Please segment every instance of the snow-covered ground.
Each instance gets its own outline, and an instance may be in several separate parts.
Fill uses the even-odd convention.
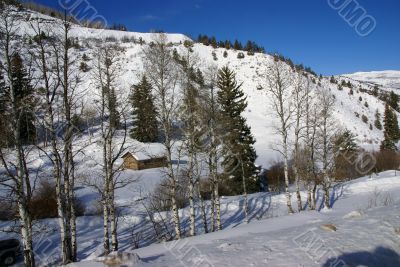
[[[120,251],[127,254],[136,253],[140,258],[139,265],[130,266],[299,266],[331,266],[330,263],[341,259],[349,266],[357,266],[365,262],[374,264],[365,266],[400,266],[400,173],[389,171],[374,176],[362,178],[335,186],[331,195],[332,210],[328,211],[323,208],[323,193],[318,191],[318,210],[301,212],[291,215],[287,215],[285,194],[260,193],[249,196],[249,224],[244,223],[243,202],[241,196],[222,198],[222,211],[223,231],[206,234],[202,233],[201,218],[197,226],[199,236],[171,242],[152,244],[147,238],[154,236],[151,223],[138,205],[127,214],[119,218]],[[83,261],[70,266],[104,266],[99,262],[102,249],[102,216],[86,216],[78,218],[77,224],[78,230],[79,260]],[[56,263],[59,256],[59,238],[57,221],[53,219],[40,221],[36,226],[43,229],[35,235],[35,254],[40,266],[47,266]],[[143,241],[140,249],[133,250],[132,233],[141,233]],[[180,210],[183,220],[183,230],[187,233],[188,209]],[[128,194],[120,194],[120,200],[129,202]],[[127,266],[134,261],[130,258],[125,265],[112,265],[115,266]],[[330,223],[336,228],[336,232],[329,229]]]
[[[372,177],[366,177],[336,186],[331,198],[333,209],[329,211],[323,209],[286,215],[284,194],[274,195],[266,193],[250,195],[250,224],[243,223],[240,197],[224,198],[223,203],[223,212],[224,230],[222,231],[176,241],[157,244],[131,251],[123,238],[123,249],[127,258],[125,264],[115,266],[327,266],[400,266],[400,176],[393,171],[388,171]],[[101,244],[100,236],[96,239],[93,231],[80,237],[81,246],[88,247],[81,256],[89,256]],[[107,266],[100,262],[93,260],[70,265],[73,266]],[[129,253],[136,253],[141,260],[129,258]],[[89,229],[97,229],[93,226],[93,219]],[[322,193],[317,203],[321,203]]]

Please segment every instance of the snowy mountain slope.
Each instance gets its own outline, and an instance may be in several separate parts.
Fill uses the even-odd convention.
[[[193,50],[200,60],[199,68],[206,73],[211,66],[219,68],[226,65],[230,66],[236,73],[238,82],[243,82],[242,88],[246,95],[249,105],[245,114],[257,142],[255,146],[258,156],[257,163],[267,168],[274,161],[279,159],[279,155],[271,149],[277,141],[274,126],[277,122],[271,110],[271,101],[265,90],[256,90],[261,86],[265,89],[266,83],[264,76],[273,59],[270,55],[257,53],[253,56],[246,55],[242,60],[237,58],[238,51],[232,50],[227,50],[228,55],[225,59],[223,54],[226,49],[220,48],[214,49],[210,46],[205,46],[201,44],[195,44]],[[121,57],[122,69],[119,81],[118,94],[123,95],[123,99],[126,99],[133,84],[137,83],[143,74],[142,51],[155,36],[155,34],[92,29],[74,25],[71,31],[71,35],[79,39],[80,49],[72,49],[72,59],[76,60],[75,64],[79,64],[84,53],[91,59],[87,64],[94,69],[94,59],[96,55],[95,46],[100,41],[111,43],[117,43],[125,49],[124,53]],[[349,129],[355,133],[360,145],[369,149],[377,149],[383,136],[383,132],[373,127],[374,116],[377,109],[382,115],[384,106],[383,102],[365,92],[361,92],[358,88],[372,90],[373,86],[364,82],[356,83],[354,94],[349,95],[349,88],[339,91],[336,84],[331,84],[328,77],[324,77],[320,80],[315,76],[317,87],[330,91],[336,97],[336,107],[335,116],[340,127]],[[80,74],[82,82],[76,93],[80,99],[80,106],[89,107],[93,106],[98,94],[90,72]],[[35,25],[35,18],[47,21],[49,30],[56,31],[55,23],[61,23],[53,18],[33,12],[28,12],[23,15],[25,20],[20,26],[20,34],[33,34],[32,25]],[[184,40],[191,40],[182,34],[166,34],[168,42],[181,54],[185,53]],[[137,42],[140,37],[147,43],[142,45]],[[363,114],[368,118],[367,124],[361,120]],[[213,59],[212,52],[216,54],[217,60]]]
[[[395,90],[400,90],[400,71],[397,71],[391,70],[389,71],[379,71],[363,72],[359,72],[351,74],[347,74],[341,75],[341,76],[350,78],[357,81],[367,83],[373,85],[378,85],[384,89],[397,91]]]

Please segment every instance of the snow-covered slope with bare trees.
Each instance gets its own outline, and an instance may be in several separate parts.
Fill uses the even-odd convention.
[[[104,253],[101,239],[103,218],[98,215],[110,208],[101,209],[105,202],[103,176],[108,167],[103,161],[107,135],[103,128],[111,129],[113,138],[110,142],[110,169],[117,173],[115,180],[121,182],[114,185],[111,203],[117,207],[118,214],[114,216],[114,227],[118,228],[121,251],[127,251],[133,248],[172,239],[174,231],[162,232],[173,228],[172,211],[158,210],[151,215],[144,203],[159,186],[164,177],[175,178],[163,168],[140,171],[127,170],[120,167],[122,163],[121,155],[129,150],[138,153],[165,151],[160,144],[143,144],[127,136],[127,130],[113,130],[106,121],[112,116],[105,115],[104,70],[112,64],[102,58],[107,51],[119,67],[112,75],[113,85],[108,87],[115,90],[118,106],[114,107],[125,117],[128,127],[132,127],[132,108],[128,100],[134,84],[138,83],[144,74],[149,74],[148,59],[154,41],[164,38],[163,47],[171,60],[173,54],[180,56],[190,53],[195,62],[194,69],[199,69],[208,83],[213,79],[218,70],[225,66],[234,71],[249,104],[243,114],[256,140],[255,147],[258,156],[256,164],[266,169],[283,158],[276,148],[281,139],[276,129],[281,120],[275,115],[273,98],[268,90],[270,70],[278,62],[287,75],[283,77],[292,91],[297,77],[305,77],[311,96],[315,98],[326,95],[334,100],[332,114],[336,129],[349,130],[355,134],[358,145],[365,150],[378,150],[383,137],[383,131],[375,127],[376,113],[384,114],[385,102],[373,92],[381,76],[375,75],[324,77],[301,71],[269,54],[257,53],[253,55],[232,49],[218,48],[197,43],[190,47],[192,40],[181,34],[140,33],[86,28],[72,23],[69,32],[71,39],[66,40],[64,46],[69,53],[68,72],[63,79],[70,79],[70,92],[63,95],[62,85],[57,85],[61,75],[56,71],[60,60],[64,56],[56,57],[57,53],[63,51],[63,44],[48,42],[47,50],[41,53],[51,72],[50,86],[56,84],[50,105],[57,111],[53,124],[63,124],[65,114],[63,97],[72,103],[72,113],[83,118],[83,129],[74,134],[71,148],[76,178],[74,191],[77,198],[85,204],[83,216],[77,219],[79,260],[96,258]],[[260,221],[253,224],[263,238],[244,240],[252,228],[251,224],[230,231],[209,235],[211,239],[191,239],[205,247],[210,240],[217,243],[213,250],[233,255],[237,251],[243,251],[243,244],[253,241],[253,247],[267,239],[270,233],[281,241],[283,231],[290,229],[288,237],[307,231],[305,227],[296,229],[297,218],[308,227],[331,222],[344,225],[350,232],[352,223],[341,219],[349,212],[357,212],[358,204],[362,210],[372,208],[363,206],[375,187],[396,194],[399,190],[398,175],[389,172],[373,179],[366,177],[343,185],[332,185],[332,204],[340,208],[334,213],[304,213],[298,217],[286,216],[285,195],[278,193],[261,193],[248,196],[250,221]],[[63,25],[61,21],[32,11],[18,11],[17,33],[19,37],[13,40],[23,60],[31,64],[29,70],[38,92],[35,96],[43,101],[38,102],[37,119],[40,126],[47,124],[43,99],[51,94],[42,94],[45,86],[38,56],[40,49],[37,41],[39,30],[46,32],[42,40],[63,40]],[[31,179],[22,183],[31,183],[33,189],[42,180],[54,180],[54,172],[51,154],[58,150],[62,159],[66,148],[63,127],[53,149],[48,143],[47,134],[41,144],[28,146],[24,158]],[[33,241],[38,262],[44,265],[60,263],[60,237],[57,220],[53,219],[35,220]],[[234,228],[244,222],[242,196],[221,197],[223,228]],[[159,245],[138,251],[140,256],[156,266],[177,264],[173,256],[164,257],[167,251]],[[279,266],[281,253],[264,246],[261,251],[255,249],[253,254],[272,253],[267,257],[256,258],[258,265],[268,263]],[[174,165],[187,164],[186,159],[177,148],[182,140],[175,140],[171,150],[170,170],[174,171]],[[182,218],[182,235],[187,236],[189,226],[190,210],[186,207],[181,209],[170,209]],[[179,71],[169,100],[181,101],[183,79]],[[380,81],[381,90],[394,86],[398,81],[386,72],[384,82]],[[377,226],[377,217],[389,211],[385,210],[370,214],[375,221],[364,224],[355,224],[354,228]],[[10,147],[6,147],[5,162],[13,163],[20,156]],[[316,210],[321,211],[324,205],[322,189],[318,188],[316,195]],[[291,160],[294,134],[290,128],[288,140],[289,150],[286,156]],[[200,205],[196,203],[196,218],[197,234],[201,233]],[[398,200],[387,197],[385,204],[397,208]],[[172,126],[180,125],[178,112],[170,119]],[[307,196],[305,184],[298,189],[304,200]],[[12,230],[12,222],[1,223],[3,229]],[[286,219],[290,227],[274,228],[274,224],[280,225]],[[287,264],[298,263],[297,258],[305,255],[298,253]],[[208,216],[212,212],[208,200],[204,212]],[[221,265],[239,263],[220,258]],[[304,266],[315,262],[312,258],[300,261]],[[5,198],[10,191],[8,187],[3,187],[1,193]],[[377,236],[374,245],[382,245],[381,237]],[[183,67],[172,60],[172,69]],[[2,182],[15,189],[10,179]],[[351,243],[349,251],[353,252],[358,248]],[[3,176],[12,175],[2,168]],[[230,234],[238,239],[226,240]],[[265,220],[273,217],[282,217],[271,221]],[[281,244],[283,249],[287,249],[288,243]],[[283,104],[293,100],[291,95]],[[364,216],[360,211],[356,218]],[[263,231],[264,223],[269,229]],[[153,248],[161,254],[152,253]],[[390,214],[392,219],[399,214]],[[290,125],[295,124],[291,116]]]
[[[258,156],[258,164],[268,167],[271,162],[278,159],[278,155],[271,149],[276,141],[273,127],[277,120],[271,112],[271,102],[265,90],[266,85],[265,74],[273,59],[271,55],[257,53],[253,56],[245,55],[241,60],[237,56],[240,51],[217,48],[196,43],[193,48],[194,54],[199,60],[198,66],[205,74],[227,65],[235,71],[238,81],[243,83],[242,88],[247,96],[249,105],[245,115],[257,141],[256,145]],[[375,79],[357,79],[357,76],[338,76],[339,83],[343,80],[354,80],[354,94],[350,96],[348,87],[339,92],[337,84],[330,83],[330,77],[314,77],[315,89],[320,88],[330,91],[336,98],[335,116],[340,127],[351,130],[356,135],[360,145],[369,149],[377,149],[383,137],[382,131],[373,127],[374,116],[377,110],[383,115],[384,109],[384,103],[364,90],[371,91],[375,85],[371,82],[382,76],[374,75]],[[121,57],[123,62],[119,90],[121,94],[125,95],[129,94],[132,85],[137,83],[143,73],[142,51],[158,34],[128,32],[87,28],[76,25],[71,28],[71,36],[76,37],[80,46],[72,52],[75,64],[79,65],[82,61],[82,57],[85,53],[90,59],[87,63],[92,70],[95,66],[96,43],[103,41],[117,44],[124,48],[124,53]],[[57,19],[34,12],[28,11],[22,15],[26,22],[19,25],[21,34],[29,34],[33,36],[36,18],[42,21],[47,21],[47,26],[50,31],[57,33],[58,29],[53,26],[61,23]],[[79,74],[82,82],[79,86],[77,94],[81,96],[81,107],[89,107],[93,105],[93,101],[96,97],[96,92],[90,72]],[[180,55],[185,53],[184,41],[190,39],[182,34],[166,34],[167,40]],[[387,79],[378,79],[386,86],[396,84],[389,74],[396,76],[396,72],[383,73]],[[368,122],[361,121],[363,114],[368,118]],[[223,57],[226,50],[227,56]]]

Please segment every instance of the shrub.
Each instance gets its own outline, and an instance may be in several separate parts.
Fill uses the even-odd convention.
[[[0,203],[0,220],[4,221],[13,220],[17,218],[18,210],[17,212],[16,201],[10,200],[1,200]]]
[[[105,39],[106,42],[116,42],[117,41],[116,37],[112,36],[107,36]]]
[[[224,51],[223,56],[225,58],[227,58],[228,54],[228,52],[226,51]]]
[[[239,52],[237,55],[238,60],[239,59],[243,59],[245,56],[243,52]]]
[[[150,208],[152,212],[157,212],[168,211],[172,210],[172,202],[170,194],[170,182],[168,179],[164,179],[154,190],[149,199]],[[177,185],[176,198],[178,209],[182,209],[188,205],[188,197],[187,193],[188,182],[186,177],[180,176]]]
[[[218,60],[215,50],[214,52],[213,50],[212,55],[213,58],[216,62]]]
[[[42,181],[39,186],[38,190],[34,194],[29,205],[33,220],[34,219],[56,218],[58,216],[57,209],[56,187],[51,183],[46,181]],[[74,200],[75,214],[77,216],[83,216],[85,208],[82,202],[77,199]]]
[[[385,150],[373,153],[374,158],[376,159],[375,170],[376,172],[380,172],[388,170],[396,170],[399,166],[399,162],[400,160],[399,155],[394,151]]]
[[[367,109],[369,106],[370,105],[366,102],[365,101],[364,105]]]
[[[81,62],[79,69],[83,72],[88,72],[90,70],[88,66],[85,62]]]
[[[88,61],[91,59],[86,55],[88,54],[84,53],[82,56],[82,60],[87,62]]]
[[[193,42],[188,40],[185,40],[183,44],[186,48],[190,48],[193,47]]]
[[[363,119],[361,120],[365,123],[368,123],[368,117],[367,116],[363,114],[361,118]]]
[[[135,37],[132,36],[132,37],[126,35],[122,37],[121,40],[123,43],[136,43],[136,41]]]
[[[266,178],[265,180],[267,185],[268,191],[275,192],[282,192],[285,190],[284,167],[283,162],[275,162],[265,173]],[[293,176],[292,169],[289,165],[289,177],[292,178]]]

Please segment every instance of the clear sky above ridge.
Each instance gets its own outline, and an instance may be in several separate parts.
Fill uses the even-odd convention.
[[[292,58],[294,62],[310,66],[317,72],[325,75],[349,73],[360,71],[383,70],[400,70],[400,0],[319,0],[274,0],[246,1],[192,0],[153,0],[139,1],[115,0],[111,1],[101,0],[36,0],[36,2],[60,9],[59,1],[70,4],[79,3],[93,6],[98,14],[104,16],[109,24],[121,23],[127,26],[130,31],[146,32],[152,30],[163,30],[170,33],[183,33],[195,38],[200,34],[215,35],[219,39],[241,40],[244,44],[248,39],[253,40],[270,52],[279,52],[288,57]],[[362,7],[368,15],[376,21],[376,29],[364,38],[340,16],[340,11],[333,9],[329,3],[339,3],[343,1],[349,1]]]

